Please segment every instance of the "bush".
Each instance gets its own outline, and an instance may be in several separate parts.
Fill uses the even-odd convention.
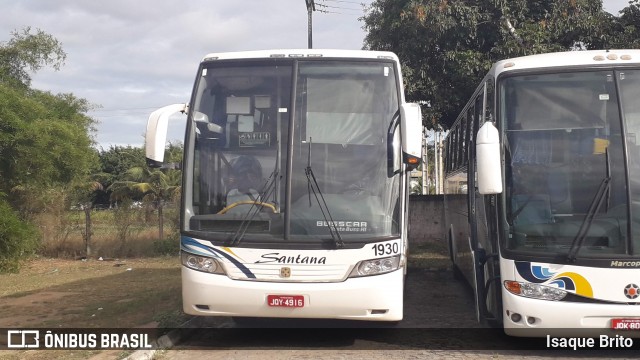
[[[11,272],[18,272],[21,261],[34,253],[38,246],[38,239],[36,230],[32,225],[20,220],[17,214],[4,199],[0,199],[0,273]]]
[[[180,250],[180,242],[179,233],[176,232],[171,234],[162,240],[155,240],[153,244],[154,246],[154,252],[158,255],[166,255],[170,256],[174,255],[178,255]]]

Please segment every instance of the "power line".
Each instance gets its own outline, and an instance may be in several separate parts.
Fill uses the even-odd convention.
[[[317,12],[325,14],[335,14],[353,16],[358,16],[363,14],[355,13],[347,13],[339,12],[324,10],[316,10]]]
[[[353,1],[341,0],[321,0],[324,1],[334,2],[343,3],[355,4],[360,5],[364,3],[360,2]]]
[[[336,3],[343,3],[365,5],[354,1],[340,0],[317,0],[323,3],[315,2],[316,7],[314,10],[321,13],[326,14],[335,14],[355,16],[362,15],[363,11],[363,8],[356,9],[356,8],[340,6],[336,6],[324,4],[324,1],[332,1]],[[356,11],[357,13],[353,12]]]
[[[87,111],[89,112],[104,112],[119,111],[123,111],[142,110],[146,110],[157,109],[163,106],[158,106],[156,107],[151,107],[133,108],[113,109],[95,109]]]
[[[320,4],[319,3],[315,5],[320,7],[327,8],[346,10],[350,10],[359,11],[362,9],[348,8],[343,7],[335,6]],[[319,11],[321,10],[316,10]]]

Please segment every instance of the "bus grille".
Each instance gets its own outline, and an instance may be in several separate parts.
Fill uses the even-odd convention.
[[[269,281],[280,282],[336,282],[343,281],[347,276],[350,269],[349,265],[299,264],[253,264],[243,264],[249,271],[255,275],[255,279],[249,277],[241,270],[233,265],[231,269],[227,269],[227,273],[229,277],[235,280]]]

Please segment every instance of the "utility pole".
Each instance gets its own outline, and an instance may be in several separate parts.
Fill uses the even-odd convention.
[[[315,4],[314,0],[305,0],[308,13],[308,48],[312,50],[312,12],[315,11]]]

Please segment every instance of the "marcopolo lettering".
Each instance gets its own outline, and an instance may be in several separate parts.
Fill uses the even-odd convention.
[[[622,261],[612,260],[610,266],[613,267],[640,267],[640,261]]]

